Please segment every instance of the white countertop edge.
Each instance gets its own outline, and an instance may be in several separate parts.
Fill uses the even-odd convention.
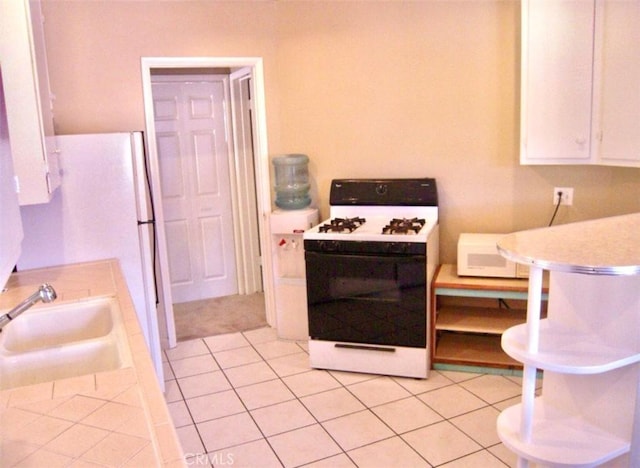
[[[554,271],[592,275],[629,276],[640,274],[640,213],[627,214],[520,231],[505,235],[497,241],[497,251],[507,259],[526,265]]]
[[[498,250],[501,255],[511,261],[529,266],[538,267],[543,269],[569,273],[573,273],[595,275],[624,276],[640,275],[640,265],[600,266],[583,265],[563,263],[529,257],[524,255],[518,255],[503,248],[498,245]]]

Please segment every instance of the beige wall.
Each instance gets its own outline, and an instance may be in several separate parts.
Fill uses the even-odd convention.
[[[441,260],[453,263],[459,232],[504,232],[547,225],[553,211],[553,186],[574,186],[574,206],[560,209],[558,223],[640,211],[640,170],[598,167],[522,167],[518,162],[519,2],[514,0],[420,1],[159,1],[88,1],[44,0],[52,90],[56,95],[55,110],[58,133],[144,130],[140,64],[141,56],[259,56],[264,58],[269,148],[271,154],[297,152],[308,153],[317,203],[323,217],[328,216],[328,189],[332,177],[436,177],[439,185],[441,222]]]

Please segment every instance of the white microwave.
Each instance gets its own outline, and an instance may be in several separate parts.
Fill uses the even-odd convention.
[[[459,237],[457,249],[457,275],[462,276],[497,277],[508,278],[527,278],[529,273],[526,265],[518,264],[507,259],[500,254],[497,249],[497,242],[505,234],[467,233],[462,233]]]

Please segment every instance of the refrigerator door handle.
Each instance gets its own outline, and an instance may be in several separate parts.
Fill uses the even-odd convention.
[[[148,224],[155,225],[155,219],[148,219],[150,220],[142,221],[138,220],[137,223],[138,226]]]

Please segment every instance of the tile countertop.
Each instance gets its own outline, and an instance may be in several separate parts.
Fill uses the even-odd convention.
[[[576,273],[600,275],[640,275],[640,213],[633,214],[604,218],[518,232],[506,235],[498,240],[498,248],[503,256],[516,262],[540,267],[544,269]]]
[[[107,260],[26,271],[13,274],[7,284],[7,291],[0,295],[0,310],[9,309],[33,293],[42,282],[50,282],[59,294],[56,302],[83,299],[91,296],[116,295],[122,312],[134,366],[115,370],[26,386],[0,391],[0,466],[12,467],[19,466],[89,465],[134,467],[185,466],[183,453],[152,364],[125,281],[117,260]]]

